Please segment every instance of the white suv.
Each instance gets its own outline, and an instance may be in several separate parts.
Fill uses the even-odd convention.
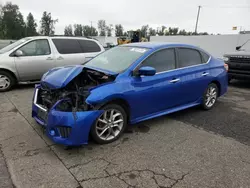
[[[0,50],[0,91],[5,91],[10,90],[12,86],[18,83],[24,82],[28,82],[39,81],[43,74],[52,68],[61,66],[70,65],[82,64],[102,52],[105,51],[102,45],[98,41],[91,39],[80,37],[57,37],[39,36],[37,37],[30,37],[24,38],[13,43]]]

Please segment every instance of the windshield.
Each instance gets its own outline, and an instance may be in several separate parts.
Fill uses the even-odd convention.
[[[0,53],[5,53],[9,51],[23,43],[31,39],[32,38],[25,38],[21,39],[5,47],[0,50]]]
[[[102,69],[105,69],[114,72],[118,73],[123,71],[126,69],[140,57],[148,51],[150,49],[145,48],[131,47],[115,47],[99,55],[84,65],[89,66],[90,66]]]

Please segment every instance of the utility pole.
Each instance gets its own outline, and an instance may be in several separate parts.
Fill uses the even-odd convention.
[[[200,10],[201,6],[198,6],[198,11],[196,23],[195,30],[195,34],[197,34],[197,30],[199,18]]]

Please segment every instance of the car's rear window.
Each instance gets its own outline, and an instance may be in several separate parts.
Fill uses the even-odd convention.
[[[84,53],[100,52],[101,50],[100,46],[95,42],[90,40],[78,40],[78,42],[79,42],[82,49]]]

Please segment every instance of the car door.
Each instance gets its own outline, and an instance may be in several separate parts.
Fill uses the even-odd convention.
[[[73,39],[65,38],[52,38],[52,43],[53,41],[56,51],[56,65],[57,67],[71,65],[78,65],[83,63],[84,61],[85,63],[85,57],[83,53],[80,45],[77,39],[71,38]]]
[[[136,106],[138,110],[134,114],[136,116],[131,118],[135,118],[142,117],[172,108],[179,105],[180,87],[180,83],[179,74],[178,70],[175,70],[176,66],[176,58],[175,49],[164,49],[159,51],[158,51],[153,54],[143,61],[139,67],[146,66],[150,66],[156,68],[156,75],[152,76],[140,76],[142,77],[134,76],[132,79],[132,84],[135,89],[135,93],[133,96],[133,106]]]
[[[177,52],[178,56],[178,61],[177,68],[181,69],[181,74],[180,78],[182,82],[181,83],[181,92],[183,96],[180,100],[182,104],[186,104],[191,103],[198,101],[202,97],[204,92],[211,81],[209,62],[210,56],[205,53],[200,51],[196,49],[186,48],[178,48]]]
[[[79,39],[78,42],[79,42],[83,52],[84,53],[85,61],[86,62],[93,58],[100,53],[101,53],[102,49],[101,48],[95,41],[91,40],[83,39]]]
[[[21,81],[29,81],[40,80],[40,79],[44,73],[55,66],[55,61],[49,43],[47,39],[38,39],[29,42],[25,44],[14,52],[13,54],[16,67],[19,76]],[[17,51],[21,52],[21,55],[17,56],[15,55]]]

